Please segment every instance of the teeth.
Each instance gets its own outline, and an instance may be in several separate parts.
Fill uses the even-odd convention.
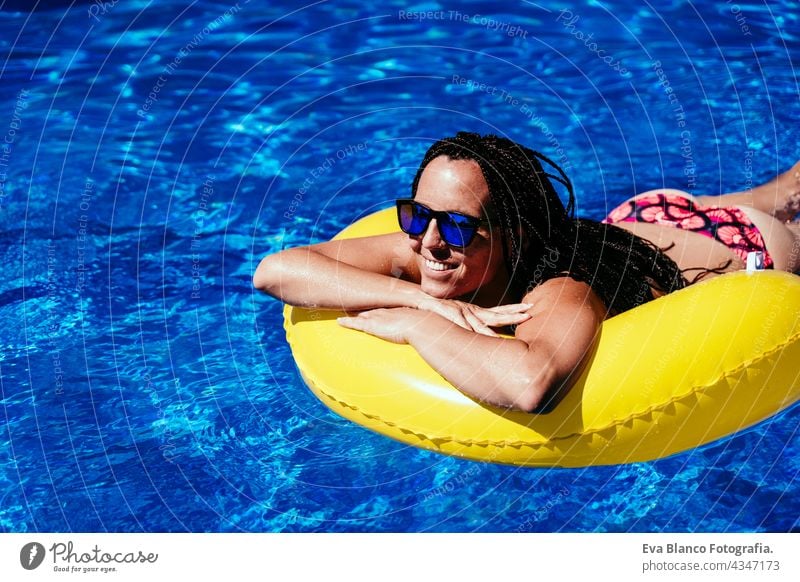
[[[442,271],[451,269],[452,267],[444,263],[437,262],[430,260],[426,259],[425,261],[427,266],[431,269],[437,271]]]

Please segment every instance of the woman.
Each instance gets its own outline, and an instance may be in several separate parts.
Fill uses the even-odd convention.
[[[776,180],[753,191],[714,197],[694,197],[672,189],[642,194],[616,208],[603,223],[573,218],[575,200],[571,185],[563,171],[544,156],[504,138],[462,132],[435,143],[426,154],[412,184],[412,199],[398,201],[398,218],[403,232],[320,244],[286,250],[261,260],[253,285],[291,305],[348,311],[355,315],[338,319],[340,324],[393,342],[410,344],[439,373],[462,392],[493,405],[533,412],[547,410],[569,389],[585,363],[603,319],[677,289],[700,279],[743,268],[747,252],[762,251],[767,266],[794,272],[799,266],[800,235],[795,225],[782,222],[798,212],[800,163]],[[566,209],[560,201],[550,180],[562,183],[570,194]],[[512,327],[515,339],[499,338],[496,330]]]

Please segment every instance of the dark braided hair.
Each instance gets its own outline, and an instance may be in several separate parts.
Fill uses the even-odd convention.
[[[493,135],[481,136],[476,133],[460,132],[455,136],[436,141],[426,153],[412,184],[412,196],[416,195],[422,172],[435,157],[444,156],[452,160],[472,160],[478,164],[488,185],[491,209],[488,213],[492,223],[500,223],[505,262],[514,292],[520,297],[537,285],[551,278],[566,275],[588,284],[603,301],[610,313],[622,312],[653,299],[653,289],[666,293],[686,286],[687,282],[677,265],[655,245],[625,230],[612,225],[574,217],[575,199],[572,185],[562,169],[545,156],[507,139]],[[550,180],[561,183],[569,192],[569,201],[565,208]],[[542,161],[551,166],[556,173],[545,171]]]

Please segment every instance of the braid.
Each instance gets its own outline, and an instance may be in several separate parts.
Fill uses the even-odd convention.
[[[452,160],[473,160],[479,165],[489,188],[492,221],[499,222],[505,263],[515,292],[520,296],[550,278],[566,275],[590,285],[611,312],[622,312],[653,299],[653,289],[667,293],[686,286],[687,282],[676,264],[655,245],[615,226],[586,219],[575,219],[575,197],[572,184],[562,169],[547,157],[510,140],[493,135],[481,136],[476,133],[460,132],[455,136],[437,141],[426,153],[412,184],[412,196],[415,196],[423,170],[436,157],[445,156]],[[558,182],[566,188],[568,195],[566,208],[560,200],[551,180]],[[553,171],[546,171],[541,162],[546,163]]]

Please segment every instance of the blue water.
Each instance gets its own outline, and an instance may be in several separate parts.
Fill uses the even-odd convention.
[[[0,285],[0,531],[785,531],[799,527],[800,406],[726,440],[653,463],[571,470],[520,469],[448,458],[391,441],[334,416],[307,391],[295,369],[282,329],[281,304],[250,289],[257,260],[282,248],[327,239],[354,219],[406,194],[416,166],[430,141],[462,129],[503,134],[562,160],[577,188],[580,215],[594,218],[635,192],[667,185],[700,194],[741,189],[767,179],[796,161],[800,133],[798,2],[704,3],[592,2],[570,6],[546,2],[437,4],[381,3],[374,13],[359,2],[236,4],[232,1],[55,3],[32,14],[12,11],[29,3],[11,2],[0,13],[0,204],[3,276]],[[404,12],[441,11],[442,19],[411,20]]]

